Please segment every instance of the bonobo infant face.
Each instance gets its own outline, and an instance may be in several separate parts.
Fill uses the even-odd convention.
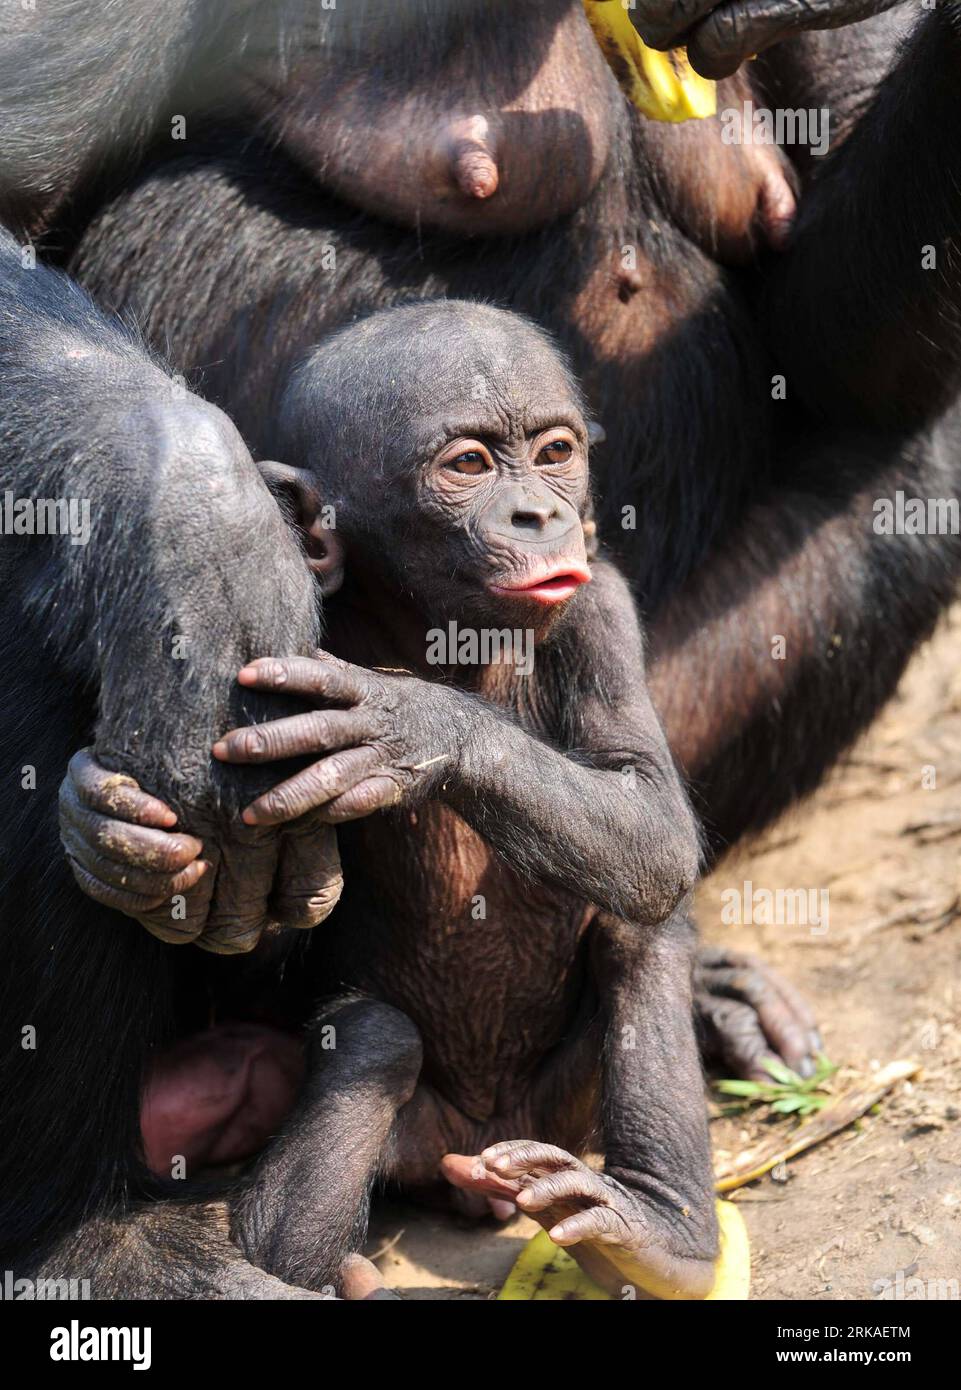
[[[588,431],[576,382],[546,336],[531,323],[505,311],[465,302],[441,301],[382,311],[326,341],[296,370],[282,404],[282,457],[311,475],[317,503],[332,506],[350,578],[412,601],[430,624],[456,618],[478,625],[524,627],[543,637],[580,586],[589,580],[582,523],[588,496]]]

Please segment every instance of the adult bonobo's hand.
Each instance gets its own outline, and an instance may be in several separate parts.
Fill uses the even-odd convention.
[[[685,45],[693,67],[707,78],[722,78],[734,73],[743,61],[800,31],[838,28],[869,17],[892,7],[900,0],[729,0],[717,6],[714,0],[638,0],[628,12],[634,26],[648,45],[663,50]]]
[[[240,684],[265,691],[281,691],[313,702],[344,707],[319,709],[264,724],[232,730],[213,746],[214,756],[232,763],[263,763],[306,755],[324,755],[319,760],[255,800],[242,814],[249,826],[271,826],[287,822],[316,807],[323,821],[333,823],[360,818],[380,809],[427,796],[457,764],[459,742],[458,713],[468,706],[462,694],[408,675],[366,670],[319,651],[314,658],[262,658],[251,663],[238,674]]]
[[[271,919],[293,927],[310,927],[324,920],[338,900],[342,884],[335,834],[314,824],[286,828],[280,837],[241,824],[227,836],[221,827],[205,841],[174,829],[178,817],[163,801],[144,792],[131,776],[110,771],[97,763],[89,750],[81,750],[71,761],[60,792],[60,835],[78,885],[94,900],[132,916],[152,934],[169,943],[192,942],[209,951],[227,954],[253,949]],[[266,885],[275,884],[275,895],[268,901]]]
[[[138,367],[131,384],[114,374],[90,387],[113,408],[110,434],[98,416],[98,448],[76,486],[102,524],[70,560],[60,603],[74,624],[70,658],[98,693],[93,758],[82,785],[71,772],[64,797],[66,834],[84,888],[105,902],[104,889],[136,894],[140,902],[108,898],[168,940],[194,940],[206,949],[224,952],[251,950],[267,925],[312,926],[326,915],[339,893],[340,877],[332,831],[320,823],[275,829],[243,824],[241,808],[271,784],[254,769],[236,770],[212,761],[209,747],[222,730],[300,708],[237,686],[235,671],[257,650],[313,651],[318,629],[317,586],[299,542],[231,421],[215,408],[163,380],[146,388]],[[156,837],[171,834],[168,823],[140,822],[144,806],[117,803],[122,788],[148,790],[177,816],[176,842],[188,858],[157,855]],[[115,872],[110,864],[150,874],[182,873],[197,859],[200,841],[208,868],[172,903],[148,907],[171,885]],[[131,820],[150,836],[133,837]],[[81,815],[76,803],[108,823]]]

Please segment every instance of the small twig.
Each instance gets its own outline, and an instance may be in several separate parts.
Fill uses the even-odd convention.
[[[898,1082],[915,1076],[921,1065],[912,1061],[897,1061],[888,1065],[862,1084],[845,1093],[832,1105],[826,1107],[798,1126],[789,1137],[778,1135],[772,1140],[742,1154],[729,1163],[721,1165],[715,1176],[715,1188],[719,1191],[727,1191],[754,1180],[779,1164],[789,1160],[856,1121],[876,1104]]]
[[[375,1252],[366,1257],[373,1263],[382,1258],[395,1247],[406,1233],[406,1228],[401,1228],[393,1237],[388,1240]]]

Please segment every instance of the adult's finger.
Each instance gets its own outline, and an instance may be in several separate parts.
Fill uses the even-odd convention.
[[[160,903],[153,897],[118,888],[96,877],[81,863],[68,853],[67,860],[78,884],[87,896],[106,907],[119,911],[130,917],[151,934],[168,944],[189,944],[199,937],[206,919],[212,876],[205,873],[194,887]]]
[[[362,818],[382,809],[390,809],[399,803],[403,794],[402,788],[396,779],[385,774],[364,778],[344,793],[334,798],[321,808],[320,814],[326,823],[334,825]]]
[[[65,788],[85,806],[104,815],[159,829],[168,829],[177,823],[176,813],[160,799],[141,790],[138,783],[129,775],[111,771],[101,766],[92,755],[92,749],[86,748],[76,753],[69,763]]]
[[[256,946],[270,919],[268,900],[275,878],[280,850],[280,837],[275,834],[252,833],[248,835],[233,836],[220,845],[220,856],[215,885],[204,932],[197,942],[202,949],[219,954],[235,954],[248,952]]]
[[[731,0],[715,9],[693,28],[687,39],[688,58],[696,71],[709,78],[721,78],[730,75],[751,55],[762,52],[794,33],[840,27],[882,12],[900,0]]]
[[[134,906],[122,908],[132,915],[145,906],[158,906],[176,894],[188,892],[199,880],[209,867],[203,859],[193,859],[185,868],[174,874],[154,873],[119,863],[105,856],[90,852],[85,842],[77,842],[68,834],[63,841],[68,857],[81,865],[94,878],[136,901]]]
[[[81,859],[86,857],[81,848],[85,844],[91,854],[100,854],[120,864],[162,874],[173,874],[181,871],[203,851],[203,842],[192,835],[148,828],[91,811],[65,793],[60,802],[61,837]]]
[[[717,0],[670,0],[669,4],[663,0],[636,0],[634,6],[627,11],[630,21],[648,47],[665,50],[683,45],[690,30],[710,12]],[[615,5],[619,5],[621,0],[608,0]]]
[[[335,830],[327,825],[316,823],[311,825],[291,827],[283,832],[276,884],[269,904],[272,916],[287,927],[312,928],[324,920],[334,908],[341,895],[343,880]]]

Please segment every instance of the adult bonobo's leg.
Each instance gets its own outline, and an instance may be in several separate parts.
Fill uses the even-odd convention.
[[[692,1019],[691,971],[695,952],[695,931],[681,911],[663,926],[650,930],[610,918],[600,919],[594,943],[594,966],[605,1019],[602,1118],[604,1170],[598,1174],[577,1157],[553,1145],[521,1139],[496,1143],[472,1160],[450,1154],[443,1163],[446,1174],[455,1184],[511,1200],[541,1223],[599,1284],[618,1297],[630,1288],[670,1299],[703,1297],[712,1285],[717,1233],[703,1081]]]
[[[13,239],[0,232],[0,496],[5,504],[0,560],[0,614],[5,640],[0,757],[6,790],[0,801],[0,898],[5,958],[0,983],[3,1052],[0,1064],[0,1246],[6,1267],[36,1266],[50,1240],[78,1225],[84,1213],[118,1211],[143,1186],[138,1134],[140,1082],[145,1060],[163,1033],[170,995],[167,951],[138,926],[86,898],[74,882],[59,841],[56,794],[71,752],[93,740],[102,763],[137,776],[178,810],[184,830],[200,830],[209,867],[190,892],[186,923],[167,915],[186,934],[222,927],[248,896],[254,904],[239,914],[240,947],[253,941],[267,917],[266,898],[287,864],[282,842],[258,840],[251,858],[231,827],[234,789],[208,755],[210,740],[248,704],[232,681],[238,658],[283,645],[304,651],[316,638],[311,580],[280,515],[226,417],[183,392],[141,348],[99,315],[83,293],[49,270],[25,268]],[[321,915],[337,882],[309,886],[297,851],[291,857],[295,893]],[[75,1272],[123,1288],[122,1265],[80,1255]],[[115,873],[125,845],[110,840],[100,847]]]
[[[306,1082],[296,1111],[258,1163],[254,1179],[235,1210],[232,1226],[235,1242],[253,1263],[282,1279],[318,1291],[331,1287],[345,1293],[343,1282],[350,1274],[348,1258],[365,1239],[371,1187],[389,1161],[389,1137],[398,1111],[412,1095],[420,1073],[422,1050],[417,1028],[403,1013],[388,1005],[366,998],[328,1006],[313,1023],[308,1040]]]

